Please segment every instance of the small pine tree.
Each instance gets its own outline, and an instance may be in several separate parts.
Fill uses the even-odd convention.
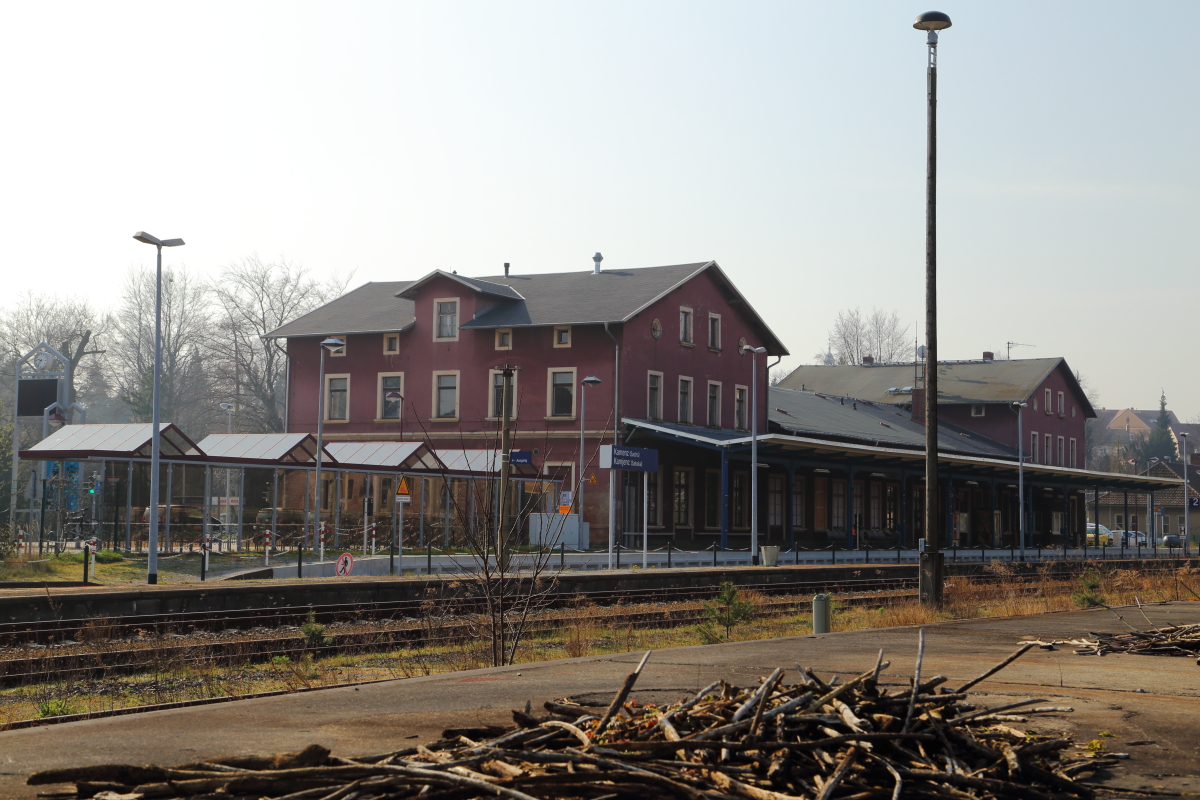
[[[1177,452],[1170,428],[1170,417],[1166,407],[1167,403],[1164,392],[1160,398],[1160,409],[1154,425],[1149,435],[1139,447],[1139,460],[1148,465],[1151,458],[1156,458],[1165,461],[1175,461],[1177,457]]]
[[[720,583],[718,594],[714,602],[703,604],[708,620],[700,626],[699,632],[705,643],[715,643],[729,640],[734,627],[752,618],[756,610],[756,604],[751,600],[740,598],[737,588],[730,582]]]

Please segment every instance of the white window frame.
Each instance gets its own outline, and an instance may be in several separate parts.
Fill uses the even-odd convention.
[[[682,346],[694,347],[694,324],[695,314],[693,308],[681,305],[680,310],[680,332],[679,341]],[[684,312],[688,315],[685,327],[683,316]]]
[[[1070,468],[1077,468],[1077,439],[1074,437],[1070,437]]]
[[[328,354],[330,358],[345,357],[348,347],[348,336],[343,334],[335,336],[345,344],[336,350],[330,350]]]
[[[665,385],[664,374],[659,371],[649,370],[647,373],[646,396],[646,403],[647,419],[654,421],[663,421],[663,397]],[[652,377],[658,377],[658,393],[657,408],[652,408],[650,386]]]
[[[1065,393],[1062,391],[1057,391],[1057,405],[1058,415],[1060,418],[1065,417]]]
[[[735,384],[734,409],[734,429],[740,431],[749,431],[751,413],[750,402],[751,404],[749,386]],[[740,393],[744,402],[744,419],[740,420],[740,426],[737,416],[737,408]]]
[[[496,405],[494,377],[503,374],[503,370],[491,369],[488,373],[488,415],[487,419],[493,421],[500,419],[501,411]],[[518,371],[513,369],[511,388],[512,396],[512,413],[509,420],[517,420],[519,408],[518,377]]]
[[[554,326],[552,344],[554,348],[571,348],[573,336],[572,326]],[[559,344],[559,333],[564,330],[567,335],[567,340],[565,344]]]
[[[498,351],[508,351],[513,349],[513,334],[511,328],[497,328],[494,334],[494,349]],[[507,334],[508,338],[508,345],[501,344],[501,334]]]
[[[337,424],[349,422],[351,406],[351,373],[326,373],[324,390],[325,392],[323,406],[324,422]],[[330,402],[330,387],[331,381],[337,379],[346,379],[346,419],[333,419],[329,417],[331,403]]]
[[[1053,448],[1053,435],[1048,433],[1044,435],[1045,452],[1043,453],[1044,457],[1044,464],[1048,465],[1052,465],[1053,457],[1052,446]]]
[[[708,317],[708,327],[705,334],[708,338],[708,349],[715,351],[719,351],[722,349],[721,340],[723,334],[721,320],[721,314],[713,312],[709,312]],[[712,322],[715,320],[717,324],[716,331],[717,335],[715,344],[714,345],[712,334]]]
[[[677,419],[677,423],[690,425],[694,423],[695,382],[691,377],[685,376],[680,376],[678,380],[676,403]],[[688,383],[688,406],[686,419],[680,418],[679,411],[681,404],[682,387],[684,383]]]
[[[1049,388],[1044,388],[1044,413],[1047,415],[1052,415],[1054,414],[1052,403],[1053,400],[1052,395],[1052,390]]]
[[[1037,431],[1031,431],[1031,445],[1028,454],[1030,458],[1030,462],[1035,464],[1040,463],[1039,458],[1039,435]]]
[[[396,332],[383,334],[383,355],[398,355],[400,351],[400,334]],[[389,349],[388,344],[389,338],[394,338],[396,343],[395,349]]]
[[[1057,462],[1054,466],[1064,467],[1066,466],[1065,437],[1060,435],[1061,436],[1057,436],[1057,443],[1056,458]]]
[[[971,417],[984,417],[986,412],[986,406],[983,404],[972,404],[971,409]]]
[[[723,382],[710,380],[706,382],[705,409],[705,426],[712,428],[720,428],[723,421],[723,399],[722,395],[723,389]],[[717,423],[715,426],[711,424],[711,409],[709,403],[711,387],[717,387]]]
[[[786,518],[787,506],[786,492],[787,488],[785,476],[780,474],[767,474],[767,527],[784,527]],[[774,491],[777,485],[778,491]]]
[[[553,482],[558,474],[559,476],[564,469],[570,478],[562,478],[556,491],[570,490],[573,506],[576,500],[575,495],[578,491],[579,485],[579,479],[576,474],[579,464],[573,461],[547,461],[542,463],[540,479],[544,482]],[[553,503],[552,513],[557,512],[559,496],[552,497]],[[575,511],[578,513],[578,506]]]
[[[546,370],[546,403],[545,407],[546,413],[545,420],[566,421],[575,420],[577,416],[577,408],[579,389],[577,371],[577,367],[551,367]],[[569,416],[553,416],[553,373],[569,372],[572,376],[572,408]]]
[[[399,392],[403,398],[404,392],[404,372],[379,372],[377,375],[377,405],[375,418],[375,422],[399,422],[403,414],[403,400],[401,400],[401,417],[393,418],[383,418],[384,403],[383,390],[383,382],[384,378],[397,377],[400,379],[400,387]]]
[[[671,498],[671,521],[673,530],[684,529],[696,530],[695,505],[696,484],[695,479],[695,468],[676,466],[671,468],[670,472],[672,479],[670,490]],[[686,512],[687,522],[679,522],[676,517],[676,490],[675,475],[680,472],[688,474],[687,485]]]
[[[457,297],[444,297],[442,298],[434,298],[432,307],[433,325],[433,341],[438,342],[444,342],[459,341],[459,336],[460,322],[462,310],[461,298]],[[438,337],[439,325],[439,305],[446,302],[455,302],[455,316],[454,335],[451,337]]]
[[[431,415],[430,422],[458,422],[460,414],[462,389],[461,376],[461,370],[440,370],[432,372],[431,387],[432,392]],[[453,417],[438,417],[438,376],[451,375],[455,376],[455,408]]]

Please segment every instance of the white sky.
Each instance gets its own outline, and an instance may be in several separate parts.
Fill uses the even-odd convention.
[[[442,2],[400,3],[11,3],[0,36],[0,130],[1,305],[22,290],[73,293],[114,305],[126,267],[152,263],[153,249],[129,238],[138,229],[189,242],[170,256],[207,275],[248,253],[286,257],[320,272],[356,270],[353,282],[415,278],[434,268],[495,275],[506,260],[523,273],[589,268],[598,249],[607,269],[717,259],[794,353],[787,366],[812,359],[838,308],[879,306],[915,322],[923,316],[925,47],[910,21],[926,6],[881,2]],[[940,46],[940,348],[947,358],[974,358],[1011,340],[1034,345],[1013,356],[1064,356],[1099,389],[1102,406],[1155,408],[1161,388],[1182,418],[1200,414],[1200,375],[1194,363],[1198,189],[1198,3],[1169,2],[1133,7],[1127,2],[985,3],[948,0],[939,6],[955,20]]]

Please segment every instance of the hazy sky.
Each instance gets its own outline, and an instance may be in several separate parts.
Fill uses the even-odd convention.
[[[189,242],[170,257],[205,275],[249,253],[286,257],[321,273],[355,271],[353,282],[415,278],[436,267],[487,276],[509,261],[516,273],[587,269],[599,249],[607,269],[717,259],[795,355],[785,365],[811,360],[839,308],[878,306],[915,322],[923,316],[925,37],[910,26],[926,2],[558,2],[225,3],[9,3],[0,39],[2,305],[21,290],[83,294],[102,305],[116,303],[126,267],[152,263],[153,249],[129,238],[138,229]],[[1200,373],[1195,366],[1198,225],[1197,2],[950,2],[938,6],[955,20],[940,46],[940,348],[947,358],[972,358],[1016,340],[1015,356],[1064,356],[1092,382],[1106,407],[1155,407],[1161,388],[1182,418],[1200,414]]]

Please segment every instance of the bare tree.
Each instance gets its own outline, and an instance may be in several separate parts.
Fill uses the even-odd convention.
[[[871,356],[878,363],[910,362],[914,356],[914,344],[909,338],[909,326],[902,325],[897,312],[888,313],[875,307],[867,316],[859,308],[840,310],[829,333],[826,352],[816,354],[819,363],[827,363],[831,360],[836,364],[861,364],[865,356]]]
[[[16,360],[43,341],[59,351],[70,363],[71,378],[68,387],[68,402],[75,402],[77,387],[87,384],[87,367],[97,364],[105,351],[102,346],[113,327],[113,321],[110,313],[94,309],[86,299],[71,296],[61,297],[25,293],[0,318],[0,331],[6,356],[6,374],[11,375]]]
[[[209,289],[217,307],[219,334],[210,345],[218,364],[217,373],[221,393],[236,404],[238,429],[247,432],[283,432],[284,385],[287,350],[279,340],[262,338],[268,333],[342,294],[350,276],[335,277],[323,284],[310,277],[308,271],[285,261],[265,262],[254,253],[238,262],[229,264]]]
[[[196,436],[207,431],[214,419],[212,382],[207,372],[213,342],[212,317],[205,287],[183,268],[164,268],[162,286],[162,362],[160,407],[162,420],[175,423]],[[150,421],[152,414],[154,342],[155,275],[154,270],[135,268],[128,274],[121,304],[116,315],[116,333],[109,351],[111,372],[118,395],[134,421]]]

